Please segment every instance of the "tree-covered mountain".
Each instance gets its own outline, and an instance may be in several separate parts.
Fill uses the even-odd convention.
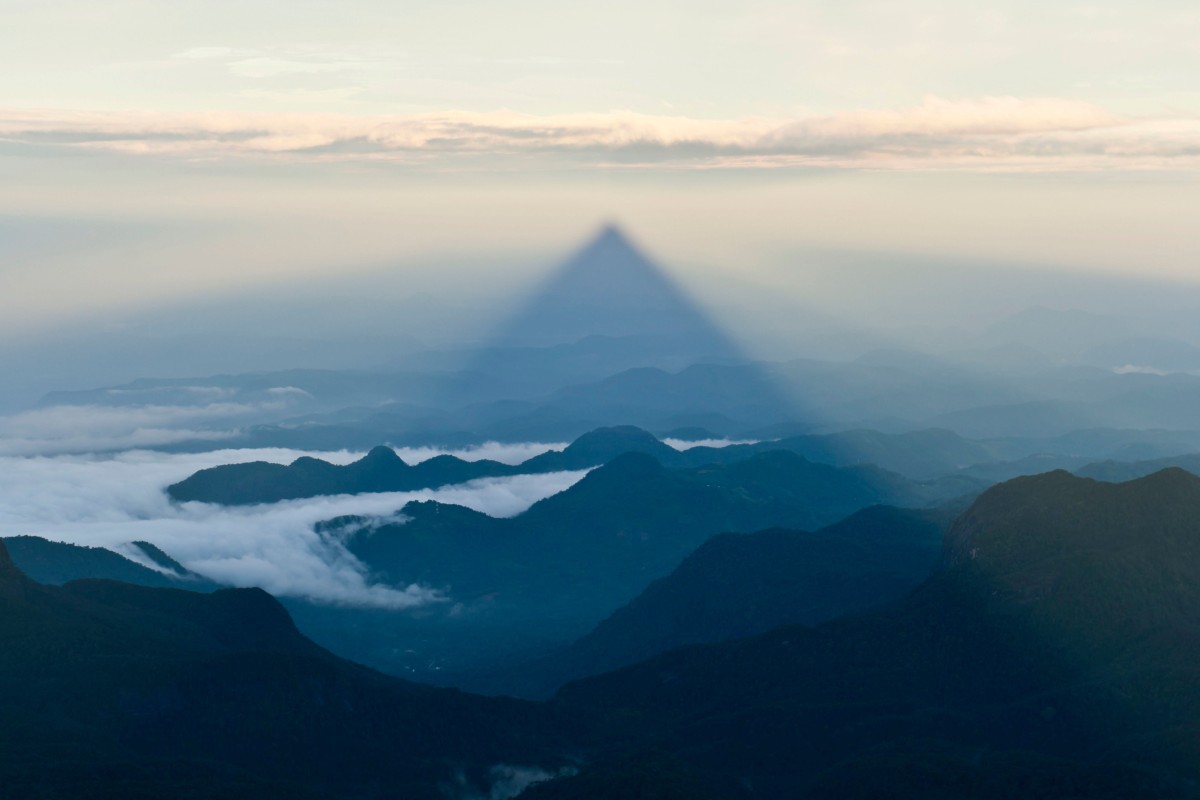
[[[607,463],[621,454],[632,452],[648,454],[667,467],[691,468],[714,464],[729,464],[774,451],[793,452],[817,463],[851,466],[881,463],[905,475],[935,480],[911,493],[935,499],[978,492],[985,484],[979,480],[951,475],[961,466],[986,457],[987,448],[944,431],[923,431],[893,436],[865,430],[825,436],[797,436],[780,440],[719,447],[699,446],[680,451],[667,445],[648,432],[634,426],[612,426],[589,431],[560,451],[548,451],[515,466],[488,460],[469,461],[445,454],[410,466],[389,447],[376,446],[360,460],[344,466],[305,456],[287,465],[264,462],[230,464],[204,469],[167,488],[168,495],[177,502],[197,501],[233,505],[261,503],[325,495],[418,490],[466,482],[478,478],[587,469]]]
[[[513,467],[492,460],[465,461],[452,456],[438,456],[414,465],[408,465],[390,448],[378,445],[357,461],[346,465],[338,465],[307,456],[299,458],[287,465],[260,461],[206,468],[167,488],[168,496],[179,502],[197,501],[234,505],[265,503],[323,495],[352,494],[372,492],[409,491],[465,482],[477,478],[513,474]]]
[[[711,535],[726,531],[751,531],[773,526],[818,528],[858,510],[881,502],[928,501],[924,493],[899,476],[868,468],[839,468],[813,463],[787,451],[773,451],[729,464],[679,470],[667,469],[651,456],[629,452],[594,470],[567,490],[539,502],[517,517],[501,519],[431,501],[410,503],[402,510],[408,521],[372,528],[359,528],[347,538],[347,547],[381,579],[397,585],[420,582],[448,589],[461,603],[480,595],[521,596],[545,614],[544,602],[557,602],[566,592],[599,609],[627,592],[630,597],[651,580],[665,574]]]
[[[734,780],[761,797],[1171,797],[1196,795],[1200,760],[1200,478],[1174,468],[1125,484],[1103,483],[1057,472],[1014,480],[986,491],[951,527],[939,571],[904,601],[885,611],[811,627],[787,626],[752,639],[682,649],[628,668],[566,686],[554,701],[563,712],[599,720],[614,753],[639,746],[671,752],[714,781]]]
[[[37,536],[18,536],[3,539],[11,559],[18,569],[33,580],[43,584],[61,585],[74,580],[90,578],[112,580],[150,587],[189,589],[195,591],[205,591],[217,588],[215,584],[188,570],[151,544],[144,542],[130,543],[146,559],[160,568],[153,569],[111,550],[51,541]]]
[[[816,624],[895,601],[924,581],[938,558],[944,529],[952,518],[947,512],[919,511],[873,505],[815,533],[777,528],[747,534],[723,533],[708,539],[667,576],[659,579],[569,647],[506,674],[502,689],[521,696],[547,696],[567,681],[629,665],[685,645],[732,640],[758,634],[786,624]]]
[[[277,601],[259,590],[223,590],[208,594],[91,580],[53,587],[35,583],[19,571],[0,542],[0,782],[7,797],[123,797],[268,798],[373,797],[442,798],[448,785],[488,795],[488,771],[499,764],[555,769],[565,762],[566,729],[544,708],[515,701],[482,698],[403,682],[338,659],[301,636]]]
[[[985,491],[949,528],[935,573],[904,599],[874,611],[812,626],[789,624],[749,638],[689,646],[564,687],[548,706],[417,686],[339,660],[301,636],[278,603],[255,589],[204,594],[89,580],[52,588],[27,579],[0,545],[0,775],[15,796],[130,797],[492,797],[497,776],[546,776],[570,764],[579,774],[539,784],[530,798],[677,797],[1164,798],[1196,796],[1200,774],[1200,477],[1171,469],[1117,485],[1055,472],[1011,481]],[[690,519],[753,512],[774,502],[757,494],[792,454],[691,471],[668,471],[648,456],[628,453],[581,480],[579,492],[549,498],[514,542],[537,543],[566,574],[548,579],[569,584],[583,575],[562,562],[555,522],[574,517],[591,566],[659,552],[673,536],[652,526],[680,509],[641,507],[642,497],[687,499],[697,506]],[[749,576],[758,575],[762,595],[796,599],[785,563],[813,565],[791,548],[801,541],[784,532],[713,539],[670,579],[711,587],[728,575],[729,611],[712,604],[698,616],[737,626],[738,606],[760,616]],[[453,506],[413,506],[408,553],[466,551],[531,558],[535,550],[508,550],[487,518]],[[886,549],[915,519],[905,512],[873,508],[806,541],[809,548],[833,547],[833,568],[899,567],[880,550],[853,555],[828,541],[837,536]],[[358,543],[395,544],[395,530],[353,533]],[[688,587],[693,599],[707,600],[712,593]],[[595,498],[625,498],[598,509]]]
[[[572,642],[673,568],[711,536],[724,532],[749,532],[776,526],[815,530],[868,506],[883,503],[923,506],[935,499],[928,487],[870,467],[839,468],[810,462],[787,451],[768,451],[732,463],[670,470],[646,453],[628,452],[595,469],[569,489],[541,501],[514,518],[498,519],[465,508],[433,502],[411,502],[402,509],[403,523],[378,524],[359,518],[336,520],[322,529],[325,535],[338,537],[377,581],[401,587],[416,583],[442,590],[446,601],[415,613],[328,608],[288,603],[303,631],[340,653],[389,672],[481,689],[495,684],[471,682],[483,666],[496,671]],[[647,435],[643,441],[651,448],[666,447]]]
[[[325,495],[412,491],[461,483],[480,478],[586,469],[598,466],[626,452],[641,452],[654,455],[661,461],[678,461],[680,454],[645,431],[629,425],[598,429],[583,435],[563,450],[547,452],[514,466],[486,459],[471,461],[448,455],[437,456],[413,465],[406,464],[390,447],[376,446],[361,459],[345,466],[303,456],[287,466],[263,461],[225,465],[204,469],[167,488],[168,495],[177,502],[197,501],[233,505],[260,503]]]

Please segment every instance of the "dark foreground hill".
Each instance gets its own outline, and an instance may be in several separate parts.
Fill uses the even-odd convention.
[[[500,764],[555,768],[562,760],[563,730],[544,709],[514,701],[487,699],[405,683],[337,659],[299,634],[277,601],[259,590],[224,590],[209,594],[140,587],[109,581],[78,581],[60,588],[36,584],[17,570],[0,542],[0,785],[6,798],[314,798],[318,797],[443,798],[442,785],[487,795],[489,769]]]
[[[299,635],[278,603],[256,590],[225,590],[206,595],[97,580],[45,587],[21,575],[0,543],[0,785],[13,797],[503,797],[488,780],[554,771],[571,760],[579,774],[539,784],[527,795],[538,800],[615,798],[1165,798],[1198,796],[1200,772],[1200,478],[1175,468],[1120,485],[1055,472],[1011,481],[985,492],[950,528],[937,572],[905,599],[882,610],[813,627],[791,624],[752,638],[685,648],[563,688],[549,706],[483,698],[396,681],[333,657]]]
[[[725,641],[756,635],[786,624],[812,625],[894,602],[922,583],[936,563],[948,514],[873,506],[815,533],[777,528],[749,534],[722,533],[706,541],[667,576],[656,581],[571,646],[517,670],[510,670],[503,685],[506,692],[529,697],[548,696],[565,682],[629,665],[686,645]]]
[[[75,580],[89,578],[114,580],[148,587],[188,589],[194,591],[209,591],[219,587],[206,579],[188,570],[151,544],[144,542],[131,543],[146,560],[157,565],[160,569],[152,569],[111,550],[51,541],[36,536],[18,536],[3,539],[11,559],[21,572],[38,583],[60,585]]]
[[[1195,797],[1200,777],[1200,479],[1181,470],[1167,470],[1127,484],[1106,484],[1058,472],[1014,480],[985,492],[952,527],[939,573],[893,609],[814,627],[788,626],[749,640],[677,650],[651,661],[564,687],[554,702],[565,713],[602,720],[613,758],[640,747],[672,753],[716,784],[732,780],[759,797],[1048,797]],[[584,775],[539,789],[538,798],[574,797],[571,786],[604,783],[605,775]]]

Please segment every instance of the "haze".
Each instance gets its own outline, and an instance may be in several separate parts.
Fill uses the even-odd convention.
[[[54,337],[68,329],[160,339],[165,307],[173,323],[203,335],[224,330],[232,316],[259,341],[318,324],[323,347],[265,348],[229,369],[371,362],[361,342],[378,340],[380,328],[428,343],[481,335],[481,317],[493,316],[602,221],[619,220],[699,297],[731,320],[783,290],[799,304],[860,323],[985,324],[1029,305],[1012,281],[1036,284],[1044,272],[1192,282],[1199,251],[1193,231],[1200,108],[1195,83],[1200,15],[1186,3],[991,4],[986,10],[931,0],[897,7],[880,3],[614,4],[585,9],[543,3],[335,4],[209,3],[189,9],[126,1],[42,3],[8,0],[0,5],[8,34],[0,59],[0,327],[20,351],[3,357],[25,403],[47,388],[129,379],[132,353],[123,340],[84,358],[90,375],[52,369]],[[953,274],[954,292],[909,293],[898,319],[881,319],[877,310],[912,280],[910,265],[934,263]],[[336,299],[282,320],[273,300],[313,285]],[[1127,283],[1107,292],[1071,290],[1072,304],[1110,313],[1124,301]],[[427,292],[452,307],[433,319],[383,313]],[[193,351],[178,352],[168,373],[186,374],[222,368]],[[761,331],[745,330],[768,353],[779,352]],[[795,318],[794,307],[778,309],[772,320]],[[263,309],[251,321],[229,309]]]

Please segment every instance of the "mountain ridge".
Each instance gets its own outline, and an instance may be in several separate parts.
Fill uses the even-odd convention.
[[[1200,479],[1180,471],[1165,471],[1125,484],[1108,484],[1057,472],[1010,481],[988,490],[952,525],[942,568],[905,599],[876,613],[829,622],[814,628],[790,625],[743,641],[687,647],[626,668],[566,685],[553,701],[571,714],[599,713],[611,741],[666,748],[706,774],[727,778],[752,772],[756,794],[810,797],[1194,797],[1200,759],[1200,668],[1195,656],[1200,650]]]

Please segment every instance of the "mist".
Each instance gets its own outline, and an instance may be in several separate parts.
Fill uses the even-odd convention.
[[[514,516],[536,501],[567,488],[586,472],[570,472],[488,479],[427,491],[313,498],[261,506],[226,508],[200,503],[172,504],[162,489],[197,470],[231,461],[264,460],[286,463],[305,454],[344,464],[356,459],[362,453],[273,450],[239,451],[220,450],[199,454],[176,455],[136,450],[107,455],[76,456],[0,457],[0,536],[32,535],[70,543],[119,549],[130,541],[143,540],[156,545],[190,569],[222,584],[260,587],[280,596],[300,597],[323,603],[401,609],[452,600],[440,587],[374,585],[363,566],[334,539],[315,533],[316,523],[343,515],[358,515],[379,520],[402,521],[397,512],[408,502],[429,500],[462,505],[493,516]],[[535,444],[516,448],[481,448],[474,452],[513,457],[539,449]]]

